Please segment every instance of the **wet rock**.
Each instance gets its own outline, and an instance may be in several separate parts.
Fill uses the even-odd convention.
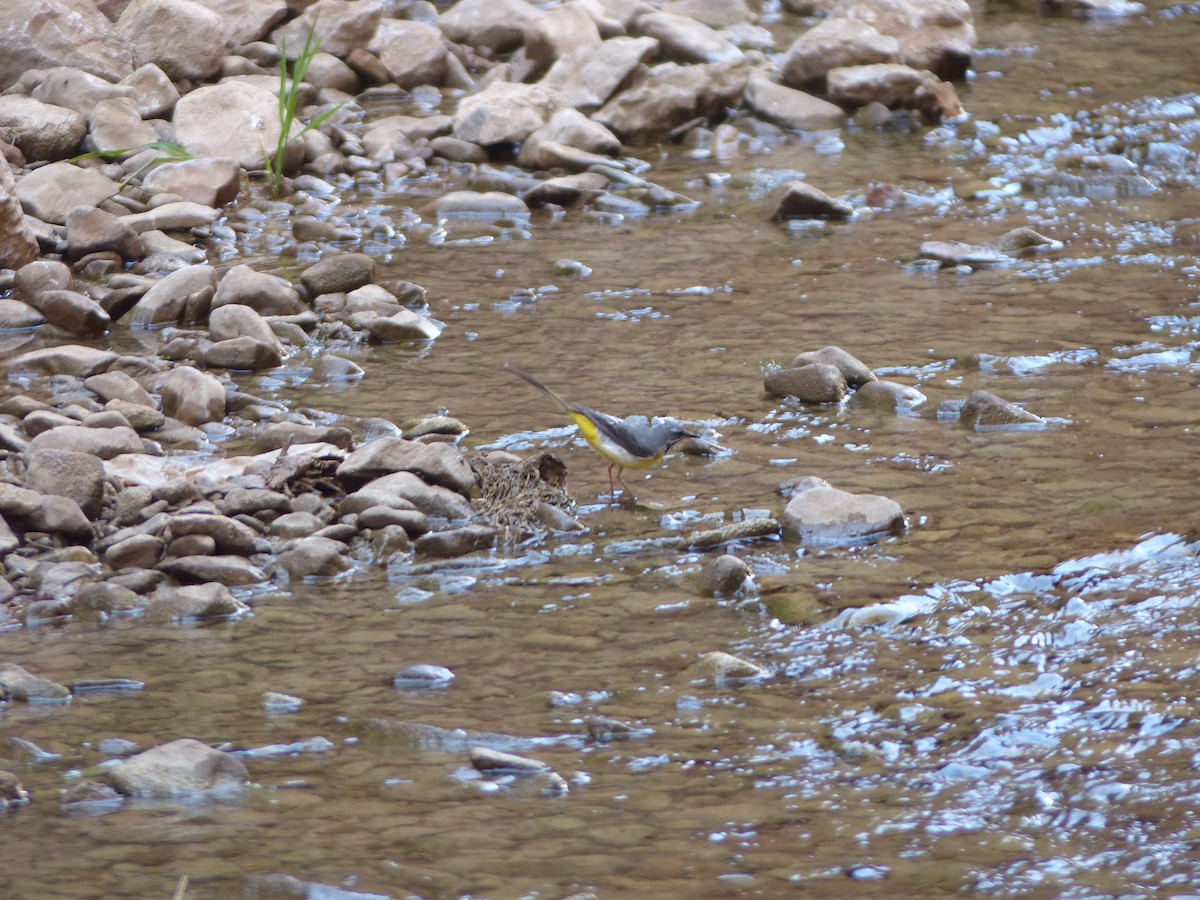
[[[357,524],[359,528],[376,530],[380,530],[395,526],[402,528],[409,537],[417,537],[428,532],[430,528],[428,518],[421,512],[415,509],[402,509],[390,504],[369,506],[358,515]]]
[[[261,166],[267,151],[274,150],[280,135],[278,100],[271,91],[250,83],[229,81],[200,87],[182,97],[176,105],[173,121],[178,142],[196,158],[231,158],[244,168],[253,169]]]
[[[343,426],[316,426],[290,422],[281,422],[270,425],[260,433],[255,442],[255,449],[259,452],[278,449],[286,445],[328,443],[343,449],[348,448],[352,442],[352,432]]]
[[[86,118],[73,110],[17,95],[0,96],[0,125],[9,143],[18,148],[28,162],[35,162],[61,160],[79,153],[87,133]]]
[[[93,169],[84,169],[67,162],[56,162],[30,171],[17,182],[16,192],[26,212],[45,222],[64,226],[70,211],[79,206],[95,206],[117,194],[120,189],[116,182]],[[0,117],[0,128],[4,121]]]
[[[554,63],[541,82],[542,86],[562,98],[565,105],[589,113],[604,105],[637,68],[657,54],[659,47],[658,42],[648,37],[616,37],[597,44],[589,44],[574,48]]]
[[[35,453],[44,449],[74,451],[94,456],[104,461],[124,453],[143,453],[145,448],[140,438],[131,428],[119,426],[115,427],[95,428],[76,425],[64,425],[38,434],[30,444],[29,453]]]
[[[196,555],[172,558],[159,563],[158,567],[183,583],[216,583],[229,586],[257,584],[267,580],[267,574],[244,557],[224,555]]]
[[[750,568],[743,560],[730,554],[723,554],[706,562],[698,574],[696,584],[697,592],[704,596],[730,596],[737,592],[751,576]]]
[[[641,35],[658,40],[663,57],[681,63],[712,63],[743,58],[741,51],[710,27],[690,17],[669,12],[651,12],[638,18],[636,26]]]
[[[138,609],[140,605],[140,599],[134,591],[120,585],[108,582],[100,582],[83,586],[74,596],[71,603],[72,613],[86,612],[111,613],[129,612]]]
[[[849,106],[859,106],[874,102],[890,108],[913,108],[918,88],[936,77],[930,73],[897,63],[879,63],[871,65],[861,65],[842,67],[831,70],[827,76],[827,86],[828,96],[833,102]]]
[[[25,221],[13,174],[8,162],[0,154],[0,267],[19,269],[36,260],[39,252],[36,236]],[[13,319],[11,313],[1,318],[9,320]],[[0,320],[0,328],[13,326],[5,326]]]
[[[118,357],[111,351],[77,345],[61,345],[24,353],[9,362],[9,374],[46,376],[67,375],[86,377],[107,370]]]
[[[220,16],[206,7],[190,0],[132,0],[117,20],[116,31],[128,42],[137,64],[153,63],[173,80],[188,79],[202,80],[218,74],[225,53],[223,28]],[[186,33],[187,40],[179,39]]]
[[[800,541],[803,545],[838,546],[872,541],[887,535],[902,532],[906,526],[902,509],[895,501],[878,495],[854,494],[834,488],[827,482],[814,476],[806,476],[789,485],[792,495],[784,510],[781,518],[785,533],[789,538]]]
[[[1043,426],[1046,422],[1042,418],[988,391],[979,390],[971,393],[967,398],[960,411],[960,420],[962,424],[981,430],[1002,429],[1023,426]]]
[[[107,770],[107,776],[118,790],[125,795],[146,798],[167,798],[190,794],[239,789],[249,782],[249,775],[243,763],[232,755],[215,750],[194,739],[182,739],[152,748],[128,759]]]
[[[853,207],[844,201],[833,198],[803,181],[791,180],[779,185],[768,194],[763,203],[763,208],[769,217],[775,219],[790,219],[794,218],[811,219],[815,218],[832,219],[843,219],[851,217],[854,213]]]
[[[1120,17],[1141,14],[1145,9],[1145,4],[1138,2],[1130,2],[1130,0],[1044,0],[1039,6],[1039,10],[1062,15],[1072,15],[1084,18],[1101,18]]]
[[[645,735],[652,733],[650,729],[644,729],[623,721],[605,716],[588,716],[584,721],[585,732],[590,740],[599,743],[609,743]]]
[[[151,328],[159,326],[199,321],[207,318],[213,299],[217,274],[211,266],[204,264],[186,266],[171,273],[151,287],[134,306],[131,317],[131,326],[135,328]]]
[[[123,798],[112,786],[95,781],[84,779],[70,784],[60,792],[60,802],[64,809],[75,809],[80,807],[95,808],[106,808],[110,806],[118,806],[123,802]]]
[[[34,675],[19,665],[8,663],[0,665],[0,697],[21,702],[43,703],[66,702],[70,700],[70,692],[66,687],[56,682]]]
[[[284,316],[295,315],[306,311],[307,307],[295,288],[284,279],[269,274],[257,272],[247,265],[243,264],[230,268],[222,278],[212,299],[213,311],[229,305],[246,307],[264,316]]]
[[[795,357],[791,364],[792,367],[799,367],[815,363],[821,363],[835,366],[851,387],[858,388],[869,382],[876,380],[876,376],[867,365],[840,347],[828,346],[819,350],[802,353]]]
[[[360,484],[378,479],[382,475],[400,472],[413,472],[429,484],[447,487],[464,496],[470,496],[476,492],[475,475],[459,450],[447,444],[417,442],[395,437],[385,437],[364,445],[350,454],[337,469],[337,477],[344,482]]]
[[[461,100],[453,118],[453,134],[460,139],[484,146],[501,143],[522,141],[545,124],[553,113],[564,105],[564,98],[542,86],[498,81],[494,81],[482,90]]]
[[[303,706],[302,698],[291,695],[273,691],[265,691],[263,695],[263,708],[266,713],[273,714],[292,713],[300,711]]]
[[[423,555],[442,558],[454,558],[476,551],[490,548],[495,543],[495,531],[491,527],[482,525],[468,525],[462,527],[424,534],[416,542],[416,550]]]
[[[0,298],[0,330],[9,331],[26,330],[38,327],[45,323],[45,318],[28,304],[8,298]],[[3,218],[0,214],[0,266],[4,266],[4,245]]]
[[[227,492],[216,504],[220,514],[231,517],[244,514],[255,515],[266,512],[284,514],[291,512],[293,504],[287,495],[273,490],[235,487]]]
[[[327,257],[305,270],[301,277],[301,281],[312,297],[334,293],[347,293],[373,282],[375,278],[375,262],[371,257],[360,253],[346,253]]]
[[[414,664],[401,669],[395,673],[392,679],[393,686],[399,689],[409,690],[416,689],[435,689],[447,687],[455,679],[455,674],[449,669],[443,666],[428,664]]]
[[[214,297],[214,307],[209,318],[209,337],[217,343],[241,337],[247,337],[276,348],[277,355],[281,345],[271,327],[261,315],[251,307],[235,303],[217,305]]]
[[[688,674],[695,680],[710,680],[717,684],[759,681],[771,678],[771,671],[763,666],[722,651],[703,653],[697,663],[688,670]]]
[[[744,58],[708,64],[681,66],[673,62],[641,69],[634,77],[630,86],[608,101],[593,117],[623,140],[660,134],[696,118],[711,119],[728,108],[740,106],[749,75],[749,65]]]
[[[448,488],[428,484],[412,472],[402,471],[376,478],[363,488],[406,500],[422,512],[431,517],[447,519],[466,519],[472,517],[472,510],[468,501],[459,493]]]
[[[29,300],[29,305],[33,308],[51,325],[69,334],[79,336],[97,336],[106,332],[111,324],[111,319],[101,306],[85,295],[69,290],[52,290],[41,292]]]
[[[688,535],[685,541],[687,547],[697,549],[710,549],[732,541],[774,537],[779,534],[780,526],[776,519],[761,517],[744,519],[713,529],[695,531]]]
[[[765,73],[756,70],[750,75],[745,94],[746,105],[759,116],[784,128],[797,131],[808,131],[839,128],[846,121],[846,114],[839,106],[798,90],[771,81]]]
[[[407,309],[402,309],[389,316],[378,316],[367,319],[362,326],[373,342],[393,342],[423,340],[432,340],[438,337],[441,331],[438,325],[426,317]]]
[[[226,411],[226,391],[220,381],[213,376],[188,366],[177,366],[166,375],[162,382],[161,393],[163,411],[166,415],[190,425],[199,425],[223,419]]]
[[[137,534],[114,543],[105,550],[103,556],[104,562],[115,570],[134,568],[151,568],[159,562],[164,553],[165,545],[162,539],[151,534]]]
[[[270,536],[291,539],[304,537],[312,534],[323,528],[325,524],[318,516],[306,511],[294,511],[282,515],[272,521],[269,530]]]
[[[146,614],[153,621],[176,621],[194,619],[227,618],[244,614],[248,609],[245,604],[235,598],[224,584],[211,583],[178,587],[165,585],[158,588],[151,597],[146,608]]]
[[[484,747],[472,747],[469,751],[470,762],[478,771],[488,774],[508,774],[525,775],[545,772],[549,770],[549,765],[540,761]]]
[[[814,363],[798,367],[775,370],[766,374],[763,387],[773,397],[795,397],[804,403],[840,403],[848,396],[849,389],[845,378],[837,367],[824,363]]]
[[[112,370],[107,372],[91,376],[84,380],[84,387],[96,394],[105,402],[116,399],[149,407],[155,407],[154,400],[141,384],[125,372],[118,370]]]
[[[132,428],[141,435],[162,428],[167,418],[154,407],[119,399],[114,399],[106,402],[106,409],[115,411],[122,415]]]
[[[579,4],[568,4],[546,10],[544,14],[535,18],[527,29],[525,40],[525,56],[532,66],[531,76],[540,75],[550,68],[555,62],[577,48],[593,47],[601,42],[600,32],[593,17]]]
[[[469,191],[451,191],[435,201],[438,218],[467,217],[487,219],[528,218],[529,210],[521,199],[512,195],[496,191],[483,192]]]
[[[478,165],[485,164],[488,160],[488,155],[485,149],[473,143],[448,136],[440,136],[433,139],[430,143],[430,148],[436,156],[453,162],[470,163]]]
[[[852,402],[882,410],[893,411],[905,411],[914,409],[926,401],[926,395],[914,387],[887,380],[875,380],[859,387],[852,397]]]
[[[438,24],[444,34],[450,41],[475,47],[485,47],[498,53],[505,53],[516,49],[525,42],[527,32],[535,20],[542,15],[538,9],[523,0],[460,0],[439,17]]]
[[[23,786],[16,775],[11,772],[0,770],[0,811],[6,811],[28,805],[30,801],[28,793]]]
[[[98,512],[104,496],[105,471],[102,462],[95,456],[77,451],[42,448],[32,450],[27,454],[26,487],[44,494],[53,494],[67,497],[75,501],[87,516],[95,516]]]
[[[801,88],[820,84],[830,70],[843,67],[896,62],[899,57],[899,42],[896,37],[882,33],[870,23],[861,19],[830,15],[801,35],[789,46],[781,62],[781,75],[785,84]]]
[[[387,20],[374,37],[374,44],[379,60],[387,70],[395,84],[406,90],[423,85],[441,85],[447,74],[447,49],[445,40],[441,32],[436,26],[421,22],[402,20]]]
[[[1011,256],[1021,256],[1043,251],[1063,249],[1063,242],[1048,237],[1029,227],[1022,226],[1005,233],[990,245],[998,250]]]
[[[345,544],[325,537],[311,536],[295,540],[289,547],[278,556],[278,564],[294,581],[313,576],[332,576],[340,574],[350,568],[351,564],[346,557],[347,548]]]
[[[208,158],[161,164],[148,173],[143,180],[143,188],[153,194],[172,194],[184,200],[211,207],[220,207],[232,202],[236,199],[240,189],[242,171],[234,159]]]
[[[274,368],[282,364],[281,346],[273,339],[269,342],[247,336],[243,336],[220,341],[207,348],[204,352],[204,364],[211,368],[223,368],[238,371],[258,371]]]
[[[577,174],[547,179],[528,191],[523,197],[528,207],[534,208],[551,204],[566,207],[587,201],[604,190],[608,183],[607,177],[591,171]]]
[[[67,66],[79,68],[114,81],[128,75],[132,69],[130,50],[117,34],[111,22],[93,3],[58,0],[32,0],[24,3],[9,3],[0,8],[0,89],[6,89],[30,70]],[[38,22],[41,26],[31,34],[30,23]]]
[[[960,119],[966,115],[955,87],[948,82],[932,79],[927,79],[919,85],[914,94],[911,105],[920,115],[922,121],[927,124],[938,124],[944,121]]]
[[[169,538],[199,534],[211,537],[220,551],[225,554],[244,556],[249,556],[256,552],[257,538],[256,532],[238,520],[220,514],[199,512],[193,513],[184,512],[174,516],[170,520],[167,533]]]

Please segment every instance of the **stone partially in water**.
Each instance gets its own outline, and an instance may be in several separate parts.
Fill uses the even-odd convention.
[[[903,510],[895,501],[878,495],[854,494],[834,488],[827,482],[814,476],[806,476],[789,485],[793,493],[781,516],[785,535],[806,545],[825,546],[839,546],[874,541],[889,534],[901,532],[905,527]]]
[[[849,387],[845,378],[837,367],[824,363],[812,363],[798,367],[773,370],[764,377],[764,387],[769,395],[780,398],[793,397],[805,403],[840,403],[849,395]]]
[[[769,218],[776,219],[844,219],[852,216],[855,210],[849,203],[832,197],[817,188],[798,180],[790,180],[780,185],[770,192],[763,202],[763,208]]]
[[[925,402],[927,397],[915,387],[886,380],[877,380],[869,382],[858,389],[851,398],[853,403],[889,411],[904,411],[911,410]]]
[[[447,487],[465,496],[471,496],[476,490],[475,476],[460,450],[448,444],[419,442],[393,437],[386,437],[371,442],[352,452],[338,467],[337,476],[341,481],[353,484],[360,484],[390,473],[413,472],[430,484]]]
[[[692,680],[711,681],[719,685],[730,682],[745,682],[766,680],[771,677],[771,671],[763,666],[722,651],[715,651],[702,654],[696,664],[689,669],[688,673]]]
[[[108,777],[122,794],[145,798],[166,798],[198,793],[217,792],[240,789],[249,782],[249,774],[242,762],[232,755],[214,749],[194,739],[181,739],[151,749],[130,758],[108,770]]]
[[[970,394],[961,408],[959,416],[962,424],[981,430],[1000,429],[1028,426],[1039,427],[1045,425],[1045,420],[1030,412],[987,391],[979,390]]]
[[[22,702],[40,703],[51,702],[66,702],[70,700],[70,692],[66,687],[56,682],[35,675],[18,665],[9,663],[0,665],[0,696]]]
[[[751,577],[751,570],[744,560],[730,554],[723,554],[706,562],[697,575],[696,586],[698,593],[704,596],[730,596],[738,591]]]
[[[834,346],[827,346],[819,350],[801,353],[792,360],[791,367],[795,368],[815,363],[821,363],[834,366],[840,371],[849,386],[857,388],[876,379],[874,372],[864,363],[840,347]]]

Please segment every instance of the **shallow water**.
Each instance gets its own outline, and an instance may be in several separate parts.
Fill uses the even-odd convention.
[[[427,198],[456,182],[432,178],[411,196],[345,195],[335,216],[369,208],[398,225],[372,249],[394,276],[424,285],[445,333],[429,348],[363,348],[361,384],[329,387],[276,376],[245,377],[239,386],[302,406],[399,421],[443,406],[472,427],[466,446],[554,447],[566,462],[588,532],[551,538],[493,556],[257,594],[253,617],[194,629],[125,620],[0,633],[0,657],[60,682],[116,675],[144,680],[144,692],[80,696],[69,706],[10,706],[0,713],[0,732],[63,754],[61,762],[34,764],[6,748],[35,802],[0,821],[2,894],[15,897],[167,897],[186,874],[189,898],[241,896],[249,876],[273,872],[389,897],[558,897],[589,888],[602,897],[947,896],[1186,896],[1200,880],[1200,730],[1193,692],[1200,638],[1195,510],[1196,351],[1200,304],[1196,282],[1197,76],[1200,8],[1154,3],[1148,16],[1110,22],[1043,19],[997,4],[980,13],[975,79],[961,91],[972,122],[932,132],[861,132],[788,143],[760,136],[720,159],[687,145],[641,148],[650,178],[701,201],[697,209],[616,220],[576,211],[499,233],[460,223],[432,241]],[[696,598],[681,576],[705,558],[671,549],[661,538],[780,507],[779,484],[802,474],[899,501],[911,530],[877,546],[809,552],[774,541],[737,548],[755,569],[758,592],[728,602]],[[183,736],[244,749],[318,737],[333,742],[328,752],[246,760],[255,784],[240,800],[209,804],[130,804],[106,815],[66,817],[54,799],[63,784],[104,759],[97,742],[119,736],[147,747]],[[636,511],[605,507],[606,471],[537,394],[501,370],[509,359],[538,374],[569,398],[610,411],[671,414],[708,423],[731,454],[709,461],[675,455],[633,484],[644,506]],[[762,394],[762,368],[832,343],[930,397],[914,416],[782,404]],[[565,797],[476,779],[461,746],[429,747],[396,730],[400,721],[549,741],[514,744],[517,751],[549,763],[571,786]],[[989,241],[1022,224],[1065,242],[1064,250],[973,273],[906,269],[924,239]],[[861,206],[853,221],[787,230],[762,219],[756,198],[787,169]],[[1041,431],[975,432],[936,416],[937,405],[982,387],[1049,419]],[[1158,191],[1118,196],[1068,157],[1124,151]],[[694,680],[691,665],[714,649],[768,665],[772,680],[735,686]],[[444,691],[396,691],[391,674],[416,661],[448,666],[458,678]],[[583,738],[582,717],[599,713],[651,728],[638,739],[600,745]],[[288,268],[269,256],[273,220],[238,251],[262,267]],[[899,185],[911,200],[888,210],[861,204],[872,184]],[[300,713],[265,714],[261,697],[269,689],[304,698]],[[1090,179],[1084,196],[1046,178],[1054,168]],[[593,269],[586,281],[557,273],[563,257]],[[992,190],[956,200],[954,186],[985,178]]]

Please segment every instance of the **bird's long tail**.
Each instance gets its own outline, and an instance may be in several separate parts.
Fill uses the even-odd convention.
[[[562,398],[533,376],[510,363],[504,363],[504,369],[524,380],[554,400],[565,412],[569,414],[573,412],[573,407]]]

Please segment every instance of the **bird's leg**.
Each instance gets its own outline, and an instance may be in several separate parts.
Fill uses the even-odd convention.
[[[617,482],[622,486],[624,494],[623,501],[636,502],[636,498],[632,491],[623,479],[623,469],[619,466],[617,466]]]
[[[612,502],[616,503],[615,483],[614,485],[613,474],[616,464],[610,464],[608,471],[610,479],[610,498]]]

